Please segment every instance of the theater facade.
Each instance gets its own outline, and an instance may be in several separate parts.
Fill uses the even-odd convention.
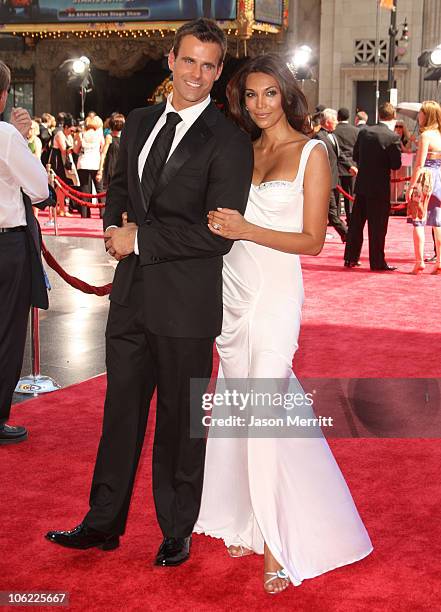
[[[204,16],[216,19],[227,35],[228,51],[224,73],[213,94],[222,104],[226,82],[237,65],[244,57],[282,48],[288,26],[289,4],[286,0],[41,0],[0,0],[0,53],[2,58],[12,69],[12,86],[5,115],[12,106],[25,106],[33,116],[47,111],[54,114],[63,110],[78,116],[80,107],[79,87],[73,82],[72,87],[65,69],[66,60],[84,56],[90,59],[92,82],[86,95],[85,110],[94,110],[103,116],[108,116],[114,109],[127,114],[131,109],[160,99],[169,75],[167,57],[176,29],[185,21]]]

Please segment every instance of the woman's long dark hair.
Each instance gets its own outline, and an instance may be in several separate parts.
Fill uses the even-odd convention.
[[[229,116],[254,139],[260,135],[261,131],[253,121],[245,107],[245,99],[246,81],[249,74],[254,73],[264,73],[275,78],[279,85],[282,98],[282,107],[289,123],[296,130],[306,135],[311,133],[307,102],[292,73],[287,66],[282,57],[274,53],[268,53],[248,60],[233,76],[227,86],[227,97],[229,104]]]

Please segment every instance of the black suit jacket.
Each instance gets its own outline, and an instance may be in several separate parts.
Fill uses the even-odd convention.
[[[145,201],[138,173],[138,156],[154,126],[164,110],[165,104],[134,110],[128,117],[121,137],[118,163],[108,191],[103,227],[121,224],[121,214],[128,211],[128,219],[138,225],[139,258],[133,254],[119,263],[117,267],[110,299],[123,306],[127,305],[137,263],[142,267],[145,319],[146,325],[153,333],[174,337],[214,337],[220,333],[222,322],[222,258],[230,249],[233,242],[212,234],[207,226],[207,212],[221,206],[245,212],[253,170],[253,150],[249,136],[222,115],[212,102],[188,131],[167,162],[149,202]]]
[[[390,195],[390,171],[401,168],[401,161],[400,138],[383,123],[361,129],[354,148],[354,157],[359,169],[355,185],[355,193],[369,197],[380,197],[389,201]]]
[[[348,123],[338,123],[334,132],[334,134],[337,138],[340,150],[340,155],[337,161],[338,170],[339,176],[350,176],[349,168],[356,165],[353,159],[353,151],[355,143],[359,134],[359,130],[354,126]]]
[[[339,152],[339,149],[334,146],[333,145],[327,131],[323,127],[315,134],[314,138],[318,139],[325,143],[328,153],[329,160],[331,172],[331,179],[332,181],[331,188],[335,189],[338,183],[338,176],[337,160]]]

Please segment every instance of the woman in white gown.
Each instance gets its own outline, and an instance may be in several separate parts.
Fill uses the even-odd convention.
[[[223,286],[224,314],[222,335],[216,340],[220,361],[219,377],[242,379],[256,378],[287,379],[293,378],[292,359],[297,348],[303,298],[303,286],[299,254],[316,255],[322,250],[326,229],[330,184],[330,173],[326,150],[321,142],[307,139],[306,102],[291,73],[277,56],[270,54],[251,59],[233,78],[227,91],[232,117],[254,137],[255,168],[245,217],[227,207],[210,212],[208,221],[211,232],[237,241],[224,259]],[[264,554],[264,588],[269,593],[279,593],[291,583],[298,586],[303,580],[361,559],[371,552],[372,545],[344,479],[324,437],[296,438],[220,438],[208,437],[201,511],[194,531],[223,539],[231,556],[236,557],[254,553]]]

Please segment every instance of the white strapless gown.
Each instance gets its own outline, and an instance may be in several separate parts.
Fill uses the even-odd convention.
[[[360,560],[372,551],[372,545],[341,472],[324,438],[216,438],[208,437],[201,510],[194,531],[223,539],[226,546],[242,545],[262,555],[265,541],[278,562],[286,569],[293,584],[298,585],[306,578],[311,578],[338,567]],[[292,378],[292,358],[297,348],[303,298],[303,284],[299,256],[280,252],[246,241],[237,241],[224,259],[223,280],[224,315],[222,333],[216,340],[220,361],[219,376],[227,378]],[[276,230],[302,232],[303,214],[303,176],[308,157],[313,146],[320,146],[319,141],[311,140],[304,147],[295,181],[271,181],[258,186],[252,185],[245,217],[252,223]]]

